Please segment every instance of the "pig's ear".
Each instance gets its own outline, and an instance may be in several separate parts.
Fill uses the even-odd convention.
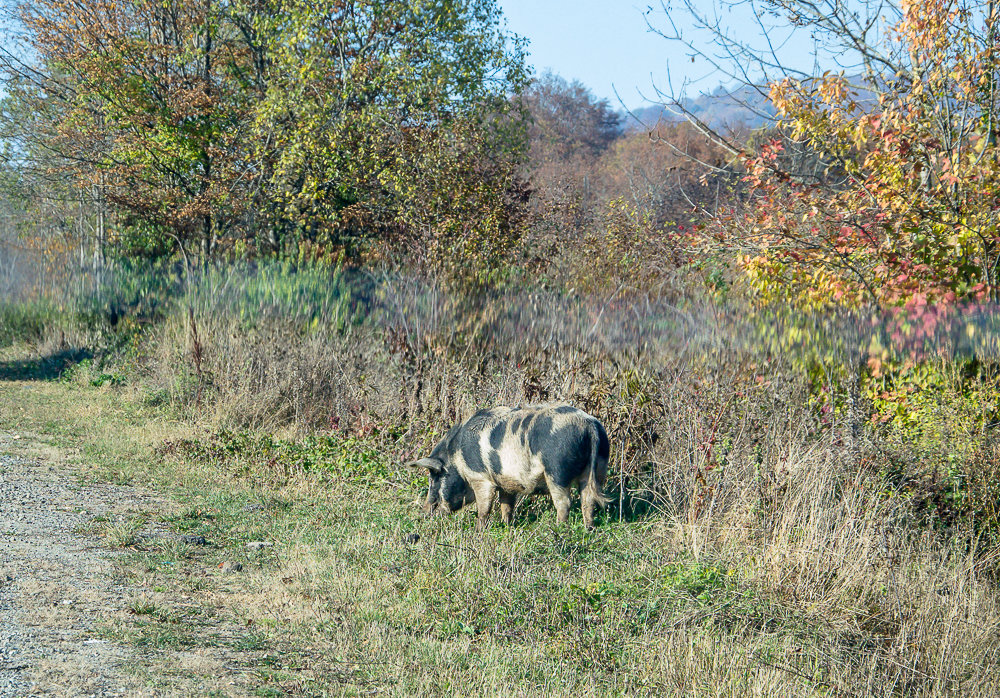
[[[423,468],[433,473],[439,473],[443,467],[443,463],[436,459],[430,457],[407,463],[407,467],[419,470],[419,469]]]

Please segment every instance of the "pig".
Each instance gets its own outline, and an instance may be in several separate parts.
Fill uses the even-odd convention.
[[[563,403],[519,407],[498,407],[480,410],[462,424],[453,427],[428,456],[407,464],[410,468],[427,470],[429,477],[429,487],[423,510],[426,514],[453,513],[474,501],[477,507],[477,528],[486,526],[495,498],[499,499],[502,522],[510,525],[516,497],[548,492],[553,502],[559,523],[567,522],[571,501],[571,486],[579,487],[584,523],[588,529],[593,529],[595,509],[607,503],[602,490],[606,480],[610,447],[606,430],[596,418],[572,406]]]

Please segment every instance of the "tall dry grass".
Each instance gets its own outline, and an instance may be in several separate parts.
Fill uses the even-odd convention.
[[[191,292],[140,334],[140,348],[119,355],[121,362],[136,363],[148,393],[161,395],[209,427],[267,432],[350,434],[374,445],[393,463],[424,453],[445,429],[485,405],[565,400],[602,418],[613,441],[608,517],[627,526],[624,544],[655,547],[659,556],[728,570],[735,590],[726,600],[642,623],[637,635],[582,636],[573,648],[679,695],[993,695],[1000,692],[1000,614],[997,585],[1000,557],[995,522],[996,492],[987,473],[1000,473],[1000,455],[989,423],[970,423],[964,406],[939,406],[939,423],[964,426],[934,433],[954,435],[955,447],[887,431],[851,413],[849,387],[857,353],[843,347],[810,357],[786,347],[781,328],[754,334],[738,317],[681,296],[656,300],[587,299],[528,292],[473,299],[455,297],[409,279],[364,277],[347,285],[327,287],[316,277],[304,292],[277,293],[274,279],[245,294],[237,278]],[[620,562],[639,581],[656,572],[625,549]],[[454,573],[490,575],[470,557]],[[511,551],[511,569],[531,565]],[[400,468],[394,477],[409,486],[411,476]],[[861,403],[862,417],[871,417],[874,406]],[[462,546],[491,545],[462,539]]]

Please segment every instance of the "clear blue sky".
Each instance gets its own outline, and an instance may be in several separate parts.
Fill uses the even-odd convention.
[[[650,74],[659,83],[666,83],[666,61],[671,58],[671,65],[682,56],[675,46],[658,36],[648,32],[644,15],[647,5],[625,0],[498,0],[508,20],[508,29],[529,39],[529,62],[538,73],[550,69],[568,79],[578,79],[589,87],[597,96],[607,98],[617,105],[613,87],[617,89],[627,106],[636,107],[642,104],[637,88],[651,97],[653,92]]]
[[[688,96],[711,90],[723,83],[734,84],[725,76],[716,72],[700,57],[692,63],[688,49],[649,31],[646,18],[657,28],[670,30],[660,0],[637,2],[633,0],[498,0],[506,16],[509,30],[529,39],[529,62],[539,74],[548,68],[569,80],[577,79],[589,87],[596,96],[607,98],[618,108],[615,87],[627,107],[634,108],[644,105],[640,92],[648,98],[655,98],[654,83],[666,90],[668,86],[668,71],[675,88],[679,88],[685,79],[692,81],[686,91]],[[801,32],[794,40],[784,44],[783,56],[802,67],[809,68],[812,42]],[[742,39],[755,40],[761,33],[751,13],[744,17],[729,15],[722,18]],[[696,39],[683,12],[678,10],[673,13],[674,21],[689,38]],[[706,0],[695,4],[711,13],[713,2]],[[781,29],[775,36],[785,36]]]

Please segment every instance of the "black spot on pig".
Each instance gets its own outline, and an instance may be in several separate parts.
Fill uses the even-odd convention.
[[[531,433],[531,451],[541,456],[546,472],[555,484],[561,487],[568,487],[589,465],[592,452],[592,429],[561,429],[555,432],[551,432],[551,419],[544,418],[538,420]]]
[[[501,421],[491,430],[489,440],[491,447],[495,450],[499,449],[506,432],[506,424]]]
[[[455,468],[450,468],[441,479],[440,494],[440,500],[445,501],[451,511],[458,511],[466,504],[474,500],[474,494],[468,484],[461,476]]]
[[[600,422],[595,422],[594,426],[598,437],[598,448],[597,450],[599,458],[606,460],[609,458],[610,452],[610,445],[608,436],[603,426]]]
[[[486,467],[483,461],[478,436],[478,432],[474,434],[465,434],[461,450],[463,458],[468,468],[474,472],[481,473],[486,472]]]
[[[537,453],[541,452],[543,444],[550,438],[552,430],[552,419],[546,415],[535,419],[528,432],[529,436],[529,440],[528,445],[532,452]]]
[[[467,433],[481,433],[486,425],[494,416],[493,410],[484,409],[476,412],[463,426],[463,431]]]
[[[430,455],[431,458],[435,458],[443,463],[447,463],[449,454],[454,453],[454,445],[457,440],[457,436],[461,430],[461,425],[456,425],[450,429],[446,435],[435,447]]]

